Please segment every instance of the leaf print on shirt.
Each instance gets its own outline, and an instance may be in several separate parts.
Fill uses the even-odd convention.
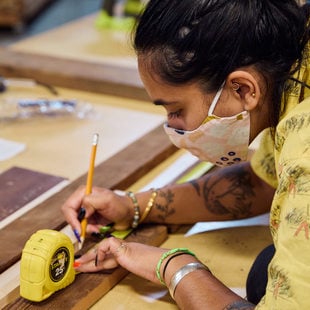
[[[269,154],[271,153],[265,155],[264,159],[261,160],[260,163],[264,172],[268,175],[273,177],[274,176],[276,175],[275,168],[275,163],[273,154]]]
[[[281,270],[276,266],[271,265],[269,271],[271,282],[271,287],[273,291],[273,295],[276,300],[278,297],[282,297],[287,298],[292,296],[292,292],[291,292],[289,279],[287,275],[287,273],[282,270]]]
[[[306,210],[294,208],[293,210],[286,215],[285,219],[288,223],[293,229],[295,233],[294,232],[294,237],[296,237],[301,234],[303,233],[305,239],[309,240],[309,222],[310,224],[309,218],[310,220],[309,211],[310,210],[309,205],[308,205]]]
[[[281,133],[277,132],[276,131],[275,140],[275,149],[278,151],[280,151],[282,148],[285,141],[285,137],[279,134]]]
[[[275,205],[277,206],[273,206],[270,213],[270,227],[271,233],[275,241],[277,240],[276,236],[280,225],[280,214],[281,210],[280,205]]]
[[[292,132],[298,133],[300,130],[306,128],[304,127],[309,127],[310,123],[310,114],[308,113],[300,113],[302,114],[295,115],[285,121],[285,126],[284,124],[285,132],[288,133],[294,133]]]
[[[281,172],[281,176],[277,190],[278,195],[279,194],[287,192],[294,197],[295,197],[296,194],[301,193],[306,193],[310,192],[310,186],[309,177],[306,173],[305,175],[305,170],[304,168],[299,166],[300,165],[297,165],[293,166],[289,166],[288,168],[284,167],[282,167]]]
[[[283,126],[283,131],[279,132],[276,133],[275,138],[275,148],[278,152],[282,149],[283,145],[289,134],[296,133],[305,128],[310,126],[310,114],[308,113],[300,113],[302,114],[298,114],[291,117],[286,120]]]

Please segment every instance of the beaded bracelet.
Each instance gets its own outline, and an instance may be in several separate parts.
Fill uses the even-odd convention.
[[[140,210],[138,202],[134,193],[130,191],[129,191],[125,194],[129,197],[130,197],[133,203],[134,207],[134,216],[132,224],[132,228],[136,228],[138,226],[140,217]]]
[[[169,256],[178,252],[182,252],[193,256],[196,257],[194,253],[190,251],[186,248],[174,248],[176,249],[172,249],[164,253],[161,257],[157,265],[156,270],[156,275],[161,284],[166,285],[164,281],[161,276],[160,271],[161,266],[164,260]]]
[[[205,270],[211,273],[208,267],[203,264],[199,262],[192,262],[194,263],[190,263],[182,267],[172,276],[168,289],[171,296],[174,299],[175,290],[182,279],[188,274],[194,271],[199,270]]]
[[[150,199],[147,204],[147,206],[139,222],[140,223],[142,223],[148,215],[151,210],[153,206],[158,193],[159,192],[155,189],[153,189]]]

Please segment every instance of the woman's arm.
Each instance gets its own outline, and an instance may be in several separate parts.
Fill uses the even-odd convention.
[[[129,271],[139,276],[158,284],[160,284],[157,272],[158,271],[160,276],[171,292],[180,309],[189,309],[193,310],[208,309],[217,310],[215,309],[227,310],[240,309],[244,310],[249,309],[253,309],[254,305],[246,301],[236,294],[223,284],[209,271],[205,268],[194,270],[178,280],[175,276],[177,272],[179,276],[181,269],[187,269],[188,264],[195,263],[201,264],[196,257],[182,249],[177,252],[171,251],[171,255],[166,256],[168,249],[154,247],[137,243],[127,242],[113,237],[104,240],[100,243],[96,250],[92,250],[83,256],[77,261],[79,266],[77,270],[83,272],[96,272],[103,269],[110,269],[120,265]],[[174,276],[176,280],[172,285],[171,281]]]
[[[274,189],[254,174],[249,162],[225,168],[220,168],[215,171],[204,176],[197,180],[184,184],[167,186],[160,189],[157,196],[152,210],[146,220],[147,222],[192,224],[201,221],[228,220],[245,218],[269,212],[274,193]],[[151,194],[151,193],[136,194],[142,213]]]
[[[274,189],[257,177],[252,170],[249,163],[243,163],[231,167],[218,169],[194,181],[183,184],[173,184],[160,188],[152,204],[152,208],[145,218],[145,222],[176,224],[191,224],[201,221],[228,220],[245,218],[261,214],[269,211],[274,193]],[[132,225],[135,211],[133,199],[127,196],[121,196],[108,189],[94,187],[92,194],[84,196],[85,189],[81,187],[71,195],[61,208],[67,221],[73,228],[79,231],[80,225],[76,217],[82,205],[86,210],[86,215],[89,219],[88,231],[96,231],[96,225],[103,225],[114,222],[116,230],[127,228]],[[140,210],[140,220],[144,213],[152,197],[152,190],[135,194],[136,200]]]

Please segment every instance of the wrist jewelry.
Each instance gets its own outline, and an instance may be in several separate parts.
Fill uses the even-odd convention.
[[[182,267],[175,273],[171,279],[168,289],[171,296],[174,299],[175,290],[182,279],[188,274],[194,271],[199,270],[206,270],[211,273],[208,267],[203,264],[199,262],[193,262],[195,263],[190,263]]]
[[[159,192],[155,189],[153,189],[150,199],[147,204],[147,206],[139,222],[140,223],[142,223],[148,215],[151,210],[153,206],[158,193]]]
[[[166,285],[162,277],[161,278],[160,269],[162,264],[164,260],[165,259],[169,256],[178,252],[183,252],[184,254],[188,254],[193,256],[196,257],[194,253],[190,251],[186,248],[174,248],[176,249],[172,249],[164,253],[161,257],[157,265],[156,270],[156,275],[161,284]]]
[[[132,224],[132,228],[136,228],[138,226],[140,217],[140,210],[138,202],[134,193],[130,191],[129,191],[126,193],[128,197],[130,197],[133,203],[134,207],[134,216]]]
[[[171,260],[178,256],[184,255],[188,255],[188,253],[184,252],[180,252],[178,253],[177,253],[173,255],[172,255],[168,258],[166,263],[165,264],[163,268],[162,277],[162,278],[165,283],[165,273],[168,266]]]

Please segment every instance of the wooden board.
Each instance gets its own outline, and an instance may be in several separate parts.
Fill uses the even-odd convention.
[[[65,179],[65,178],[35,171],[19,167],[13,167],[0,174],[0,221],[12,214],[43,193]]]
[[[170,143],[163,131],[161,125],[155,129],[95,168],[94,180],[93,182],[94,186],[100,186],[113,189],[126,189],[149,171],[167,158],[178,149]],[[60,230],[66,225],[60,207],[73,191],[79,186],[85,184],[86,180],[86,174],[73,182],[62,190],[34,208],[20,218],[9,224],[0,231],[0,242],[2,250],[0,252],[0,273],[1,273],[20,259],[22,250],[26,242],[33,233],[40,229],[51,229]]]
[[[30,78],[45,84],[106,94],[113,95],[141,100],[150,100],[139,77],[138,72],[136,68],[125,67],[115,64],[95,62],[90,62],[50,56],[15,51],[9,48],[3,47],[0,50],[0,75],[7,78],[9,77]]]
[[[99,273],[87,274],[81,274],[77,275],[75,281],[69,286],[64,289],[59,291],[52,295],[47,299],[41,302],[32,302],[20,297],[11,303],[5,306],[3,309],[14,309],[18,310],[25,309],[63,309],[65,304],[65,309],[74,309],[78,310],[83,309],[87,309],[95,303],[115,285],[130,272],[120,267],[116,268],[116,269]],[[128,241],[137,242],[157,246],[163,243],[167,237],[167,231],[165,226],[159,225],[147,225],[140,228],[125,239]]]

